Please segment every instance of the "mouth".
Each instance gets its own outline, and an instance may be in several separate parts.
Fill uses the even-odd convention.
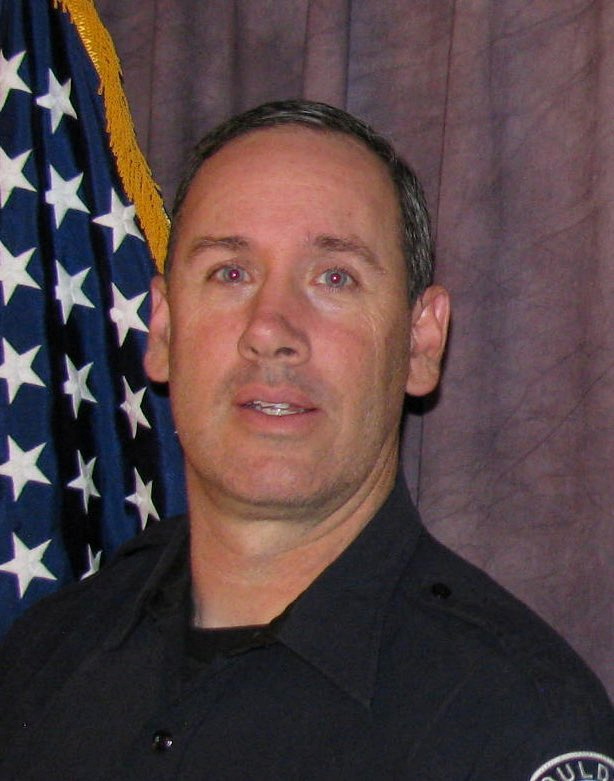
[[[271,402],[260,400],[253,400],[241,405],[245,408],[257,411],[267,415],[280,417],[305,413],[311,411],[307,408],[301,407],[288,402]]]

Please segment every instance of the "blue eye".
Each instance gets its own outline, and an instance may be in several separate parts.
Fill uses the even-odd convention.
[[[325,285],[330,288],[335,289],[341,289],[353,284],[354,284],[354,279],[348,272],[342,269],[332,268],[322,273],[318,278],[318,282]]]
[[[216,279],[221,282],[233,284],[241,282],[246,279],[246,274],[245,270],[237,266],[225,266],[218,269],[211,275]]]

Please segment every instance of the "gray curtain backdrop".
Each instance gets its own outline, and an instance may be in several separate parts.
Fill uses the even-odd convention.
[[[330,102],[355,112],[393,139],[425,183],[437,237],[438,279],[452,292],[455,317],[440,396],[408,416],[404,448],[405,470],[426,524],[436,536],[493,575],[561,632],[614,692],[613,638],[614,480],[614,320],[614,1],[574,0],[152,0],[133,3],[97,0],[98,9],[113,37],[124,65],[125,83],[142,147],[169,204],[188,148],[209,128],[230,114],[267,100],[301,96]]]

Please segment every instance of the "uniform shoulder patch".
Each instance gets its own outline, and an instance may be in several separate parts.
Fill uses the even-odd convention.
[[[614,781],[614,760],[605,755],[589,751],[574,751],[566,754],[557,756],[545,763],[531,776],[529,781]]]

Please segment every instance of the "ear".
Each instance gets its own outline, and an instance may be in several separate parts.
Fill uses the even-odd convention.
[[[165,278],[161,275],[157,275],[152,279],[151,288],[151,311],[147,347],[144,359],[144,367],[150,379],[156,382],[168,382],[169,367],[170,317],[167,296],[167,287]]]
[[[450,300],[448,292],[442,286],[431,286],[425,290],[415,303],[412,313],[410,360],[406,388],[408,395],[421,396],[428,394],[437,386],[441,371],[441,364],[446,342],[450,313]]]

